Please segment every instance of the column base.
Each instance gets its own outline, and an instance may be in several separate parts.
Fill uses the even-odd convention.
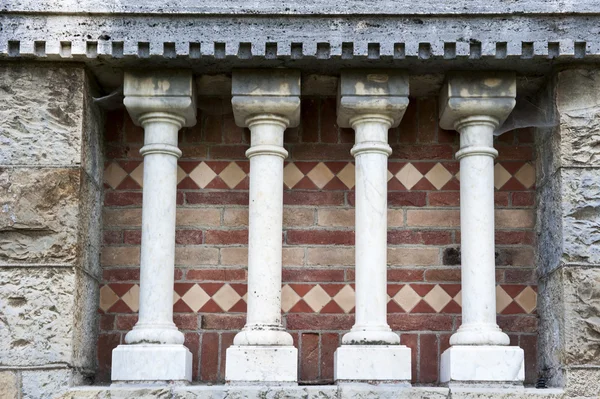
[[[503,384],[513,386],[522,386],[524,378],[524,352],[521,348],[513,346],[452,346],[441,355],[440,370],[440,382],[455,385],[470,385],[483,382]]]
[[[334,380],[337,382],[359,381],[363,382],[374,381],[397,382],[404,382],[409,383],[411,379],[411,351],[409,347],[398,345],[342,345],[336,351],[334,355]]]
[[[296,383],[298,372],[297,366],[298,358],[298,353],[296,348],[292,346],[239,346],[233,345],[228,348],[226,352],[226,368],[225,375],[227,384],[235,384],[245,382],[276,383]]]
[[[113,382],[152,382],[177,381],[190,382],[192,379],[192,353],[183,345],[150,344],[146,345],[142,344],[136,344],[134,345],[120,345],[112,351],[112,369],[111,378]]]

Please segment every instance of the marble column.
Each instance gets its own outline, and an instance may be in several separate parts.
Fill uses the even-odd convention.
[[[387,321],[387,161],[392,151],[388,143],[388,128],[398,126],[408,104],[409,87],[407,74],[401,71],[373,70],[342,71],[339,85],[337,122],[340,127],[352,127],[355,131],[355,144],[351,152],[355,159],[356,184],[355,188],[356,206],[355,232],[356,288],[355,323],[351,331],[343,336],[341,347],[336,350],[334,359],[334,377],[336,381],[389,381],[394,382],[411,381],[411,354],[409,348],[400,345],[399,335],[391,331]]]
[[[288,154],[282,145],[285,128],[298,126],[300,118],[300,72],[282,69],[268,70],[246,70],[234,71],[232,82],[232,103],[236,125],[251,129],[251,145],[246,154],[250,161],[249,205],[248,278],[247,322],[242,331],[235,336],[233,345],[226,351],[226,379],[228,383],[253,382],[270,383],[297,382],[297,350],[293,345],[292,336],[283,329],[281,318],[282,251],[283,187],[283,163]]]
[[[440,369],[441,382],[453,384],[492,382],[518,384],[524,380],[523,349],[509,346],[509,337],[501,331],[496,322],[494,216],[494,163],[497,153],[493,146],[493,132],[508,116],[515,105],[516,89],[515,73],[507,72],[450,73],[440,95],[440,127],[449,130],[457,130],[460,134],[460,149],[455,156],[460,162],[461,265],[462,287],[462,325],[450,339],[451,347],[442,354]]]
[[[196,121],[196,110],[193,78],[191,71],[156,71],[146,72],[124,73],[124,103],[134,123],[144,128],[144,145],[140,151],[144,158],[142,229],[140,279],[139,320],[125,338],[126,345],[120,345],[113,352],[112,381],[191,381],[192,371],[192,354],[183,344],[184,336],[173,323],[173,304],[177,162],[182,153],[178,148],[178,132],[181,127],[194,125]]]

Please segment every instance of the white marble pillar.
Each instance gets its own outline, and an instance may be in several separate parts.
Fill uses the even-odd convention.
[[[411,381],[411,358],[410,349],[400,345],[399,336],[391,330],[387,322],[387,162],[392,151],[388,143],[388,129],[399,124],[408,104],[408,76],[404,72],[383,70],[379,71],[356,70],[342,72],[339,86],[337,122],[340,127],[353,127],[356,137],[352,153],[355,158],[355,186],[356,208],[355,230],[356,290],[355,323],[351,331],[343,336],[341,347],[335,351],[334,376],[336,381]]]
[[[283,187],[283,163],[288,154],[283,145],[284,129],[298,125],[300,117],[300,72],[281,69],[269,70],[246,70],[234,71],[232,85],[232,102],[236,124],[251,129],[251,148],[245,153],[250,160],[248,270],[248,304],[246,326],[234,337],[234,345],[226,350],[226,379],[228,383],[254,382],[267,383],[297,382],[297,350],[293,345],[292,336],[284,330],[281,319],[282,249]]]
[[[142,225],[139,313],[138,322],[125,338],[126,345],[120,345],[113,351],[112,378],[113,382],[136,381],[191,381],[192,354],[183,344],[185,338],[173,322],[173,304],[177,162],[182,153],[178,148],[178,132],[181,127],[194,125],[196,121],[196,110],[193,77],[190,71],[149,72],[124,73],[124,103],[134,122],[144,128],[144,145],[140,151],[144,158]]]
[[[462,324],[450,340],[451,347],[442,354],[440,369],[441,381],[452,384],[491,382],[518,384],[524,380],[523,350],[509,345],[509,337],[496,325],[494,214],[494,162],[497,152],[493,147],[493,132],[508,116],[515,104],[516,88],[515,74],[508,72],[450,73],[440,95],[440,126],[448,130],[457,130],[460,134],[460,149],[455,156],[460,162],[461,263],[462,289]]]

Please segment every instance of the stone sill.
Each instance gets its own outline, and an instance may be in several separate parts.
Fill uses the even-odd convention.
[[[353,384],[345,384],[338,386],[333,385],[311,386],[284,386],[238,385],[234,386],[216,385],[212,386],[202,385],[175,386],[171,385],[151,386],[147,385],[107,386],[88,386],[73,388],[60,398],[65,399],[89,399],[112,398],[126,399],[141,398],[204,399],[244,398],[255,399],[271,398],[324,399],[354,399],[365,398],[456,399],[556,399],[565,397],[564,391],[560,389],[510,388],[503,389],[489,387],[467,388],[415,387],[408,387],[389,385]]]

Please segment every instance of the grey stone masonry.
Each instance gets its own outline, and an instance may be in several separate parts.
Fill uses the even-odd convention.
[[[53,398],[71,385],[85,383],[95,370],[96,322],[98,296],[98,282],[101,276],[99,264],[103,160],[102,151],[103,114],[92,101],[93,83],[82,66],[0,64],[0,321],[0,398]]]
[[[564,386],[567,392],[574,396],[597,396],[600,392],[600,149],[600,71],[596,69],[569,69],[556,73],[551,101],[555,105],[558,124],[552,131],[538,130],[537,225],[537,260],[539,280],[540,347],[539,354],[540,370],[554,386]]]

